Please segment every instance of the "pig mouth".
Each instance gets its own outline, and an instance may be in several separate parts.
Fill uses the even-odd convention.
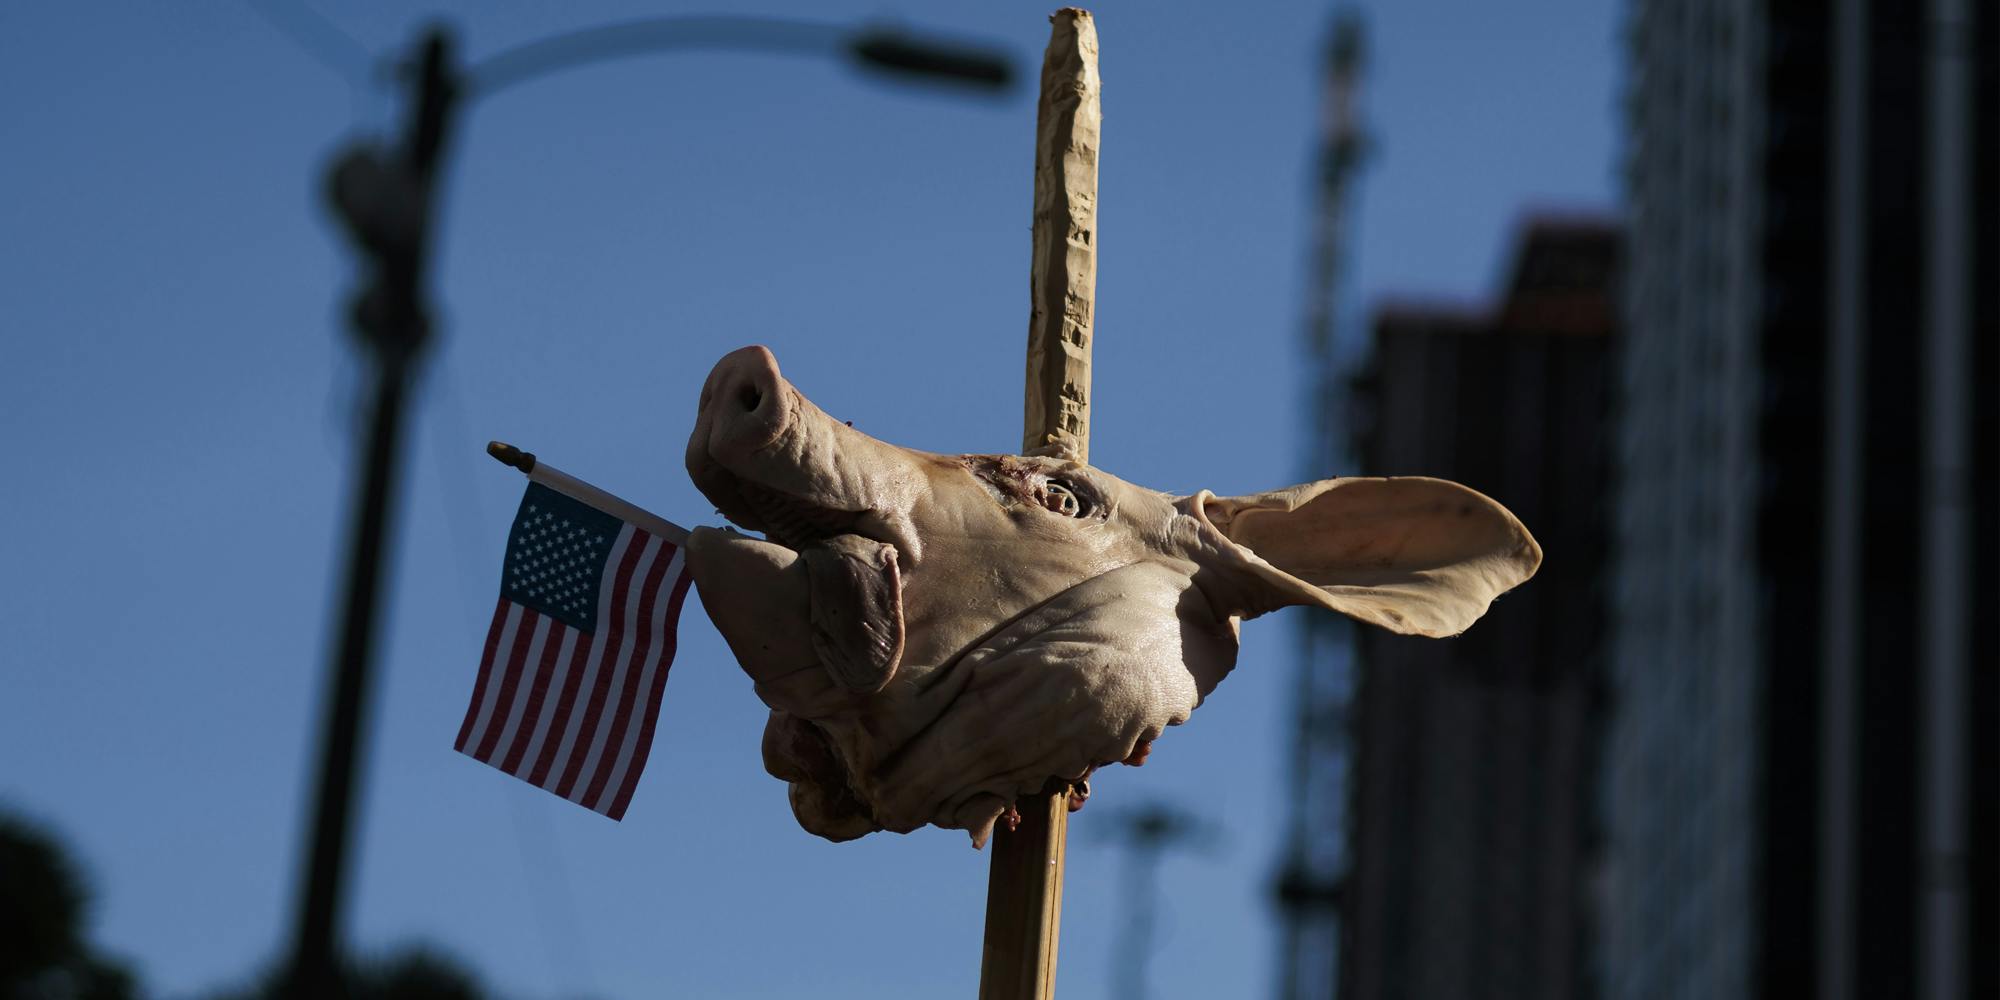
[[[856,533],[857,526],[865,512],[844,510],[818,505],[801,498],[744,479],[738,483],[738,493],[751,510],[762,531],[773,540],[795,550],[839,535]]]
[[[868,511],[853,511],[825,506],[716,467],[709,470],[709,481],[700,484],[704,492],[728,520],[747,530],[762,532],[771,541],[796,551],[843,534],[859,534],[858,527]]]

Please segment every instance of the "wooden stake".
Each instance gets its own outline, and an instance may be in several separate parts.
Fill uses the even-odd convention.
[[[1017,803],[1021,823],[1014,831],[998,826],[989,849],[992,853],[979,996],[982,1000],[1048,1000],[1053,997],[1058,953],[1070,784],[1057,780],[1040,792]]]
[[[1097,35],[1089,12],[1067,7],[1051,16],[1052,36],[1044,57],[1038,113],[1034,184],[1030,322],[1028,343],[1023,453],[1034,455],[1059,455],[1086,462],[1088,453],[1088,408],[1096,268],[1098,160],[1101,119]]]
[[[1087,461],[1091,342],[1094,313],[1098,147],[1101,122],[1097,37],[1090,13],[1067,7],[1051,15],[1052,35],[1045,53],[1038,110],[1033,215],[1033,245],[1023,453]],[[1049,1000],[1054,996],[1070,789],[1068,783],[1056,779],[1040,793],[1017,802],[1020,824],[1012,831],[1001,825],[994,832],[979,997],[983,1000]]]

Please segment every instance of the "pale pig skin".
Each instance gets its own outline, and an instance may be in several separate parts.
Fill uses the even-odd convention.
[[[736,524],[766,533],[767,541],[706,527],[690,536],[686,557],[705,608],[772,712],[763,738],[766,769],[789,783],[793,811],[806,830],[834,840],[932,825],[969,831],[978,846],[1019,796],[1143,754],[1165,727],[1179,724],[1235,665],[1239,621],[1289,604],[1319,605],[1398,632],[1445,637],[1464,631],[1498,595],[1532,576],[1542,555],[1528,531],[1499,504],[1464,486],[1430,478],[1338,478],[1248,497],[1172,496],[1135,486],[1078,462],[1004,455],[937,455],[888,445],[826,416],[782,377],[769,350],[750,346],[723,357],[706,381],[686,459],[693,482]]]

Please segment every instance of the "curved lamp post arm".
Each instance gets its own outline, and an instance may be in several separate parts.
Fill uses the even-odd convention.
[[[863,68],[881,72],[920,76],[935,82],[999,89],[1011,82],[1011,64],[1003,55],[984,47],[923,37],[892,28],[853,29],[833,24],[753,16],[699,15],[648,19],[591,28],[528,43],[483,60],[464,74],[464,89],[469,98],[483,97],[527,80],[611,59],[690,49],[751,51],[846,56]]]

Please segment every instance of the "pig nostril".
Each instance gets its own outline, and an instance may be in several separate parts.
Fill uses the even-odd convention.
[[[746,384],[739,389],[737,395],[737,401],[746,412],[754,412],[762,403],[762,393],[753,385]]]

